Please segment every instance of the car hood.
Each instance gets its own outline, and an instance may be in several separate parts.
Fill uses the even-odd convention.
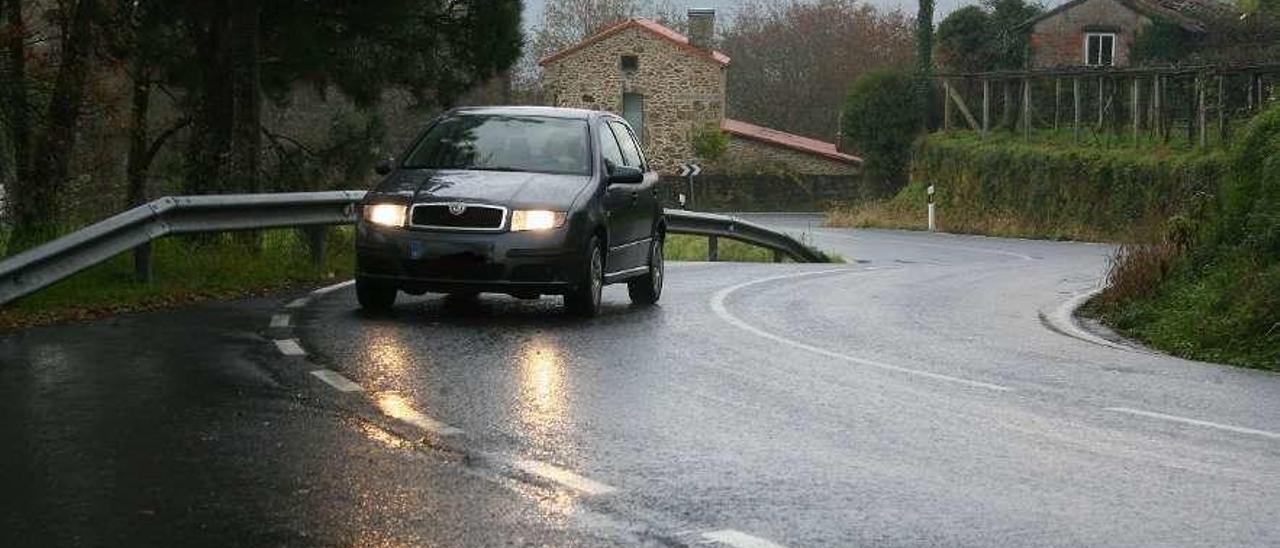
[[[411,196],[414,203],[437,201],[470,201],[514,207],[534,207],[568,209],[590,180],[589,176],[518,172],[451,170],[423,170],[401,169],[391,175],[377,188],[380,193]]]

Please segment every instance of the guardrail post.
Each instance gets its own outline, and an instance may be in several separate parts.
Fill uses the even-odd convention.
[[[719,246],[718,244],[719,238],[713,235],[708,237],[708,261],[715,262],[719,260]]]
[[[133,250],[135,279],[138,283],[150,284],[153,280],[152,244],[148,242],[138,246]]]
[[[327,228],[322,226],[304,228],[308,242],[312,264],[315,268],[320,268],[324,266],[327,253]]]
[[[781,251],[777,250],[773,250],[772,255],[773,253],[773,263],[781,263],[784,259],[784,255]]]

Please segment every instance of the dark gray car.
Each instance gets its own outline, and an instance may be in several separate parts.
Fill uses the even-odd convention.
[[[382,311],[393,306],[398,291],[467,294],[498,292],[529,299],[548,294],[564,295],[568,310],[588,317],[599,312],[602,286],[626,281],[633,303],[654,304],[661,295],[664,274],[663,259],[664,219],[656,191],[657,174],[650,170],[631,127],[622,118],[605,112],[539,107],[488,107],[450,110],[433,121],[398,163],[379,168],[387,176],[364,200],[356,237],[358,299],[363,308]]]

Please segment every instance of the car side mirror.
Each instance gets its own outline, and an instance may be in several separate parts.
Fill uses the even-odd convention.
[[[608,181],[608,185],[621,184],[637,184],[643,182],[644,178],[644,174],[638,167],[624,166],[615,166],[609,176]]]
[[[376,174],[384,176],[390,174],[394,168],[393,161],[394,160],[388,159],[377,164],[374,169]]]

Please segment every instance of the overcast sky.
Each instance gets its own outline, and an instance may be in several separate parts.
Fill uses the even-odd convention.
[[[746,0],[672,0],[672,4],[682,11],[691,7],[705,7],[714,8],[717,12],[717,22],[728,21],[732,16],[738,6],[744,4]],[[917,0],[864,0],[873,5],[889,10],[900,9],[914,16],[918,4]],[[936,0],[935,7],[935,23],[957,8],[978,2],[971,0]],[[540,25],[543,7],[547,0],[525,0],[525,24],[530,25]],[[1041,0],[1047,5],[1056,5],[1066,0]]]

